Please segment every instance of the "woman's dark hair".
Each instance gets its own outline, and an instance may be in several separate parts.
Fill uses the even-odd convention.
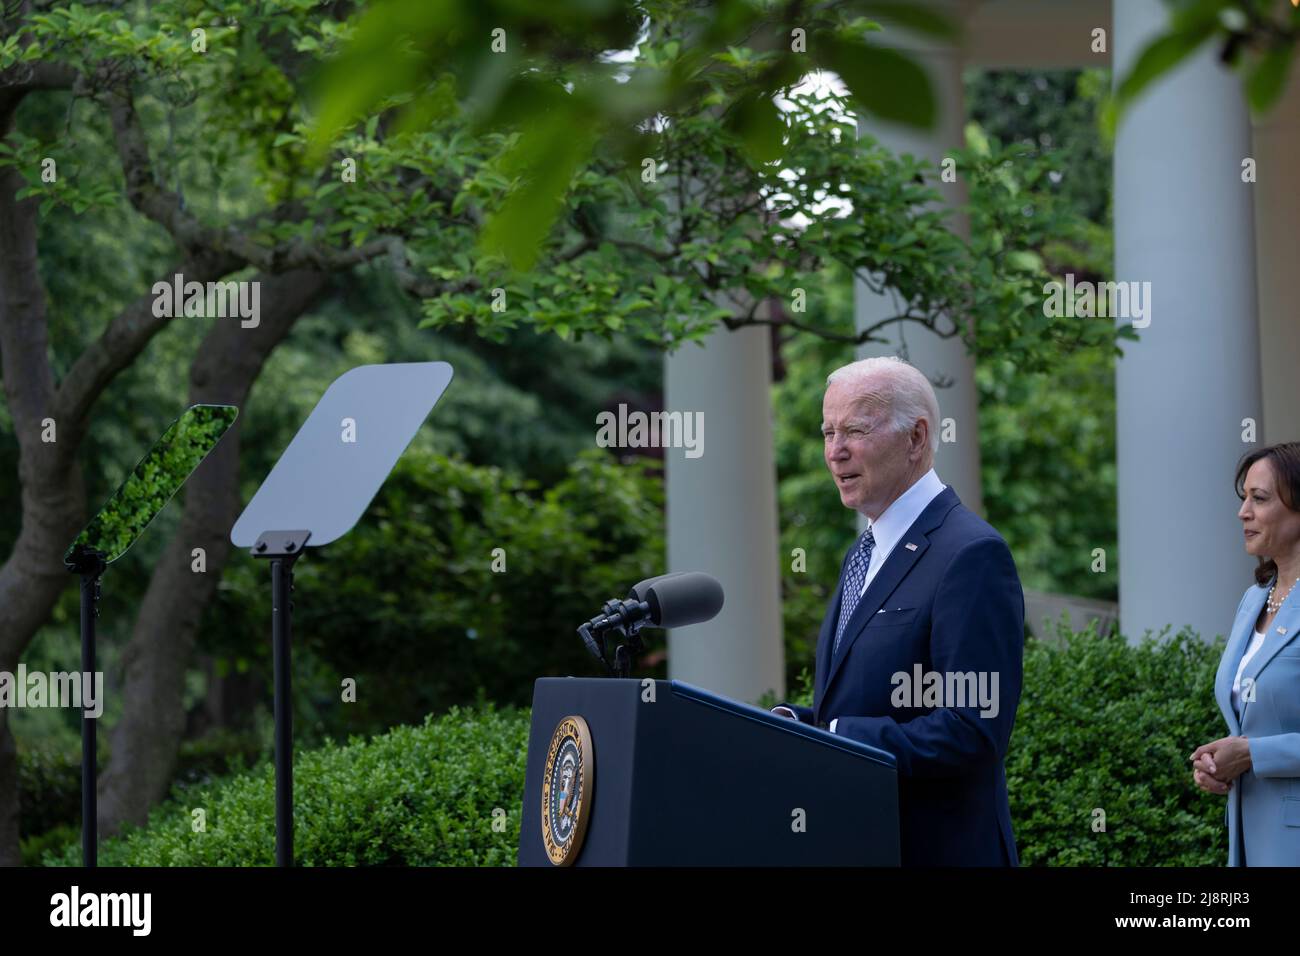
[[[1263,458],[1268,460],[1274,473],[1279,497],[1285,506],[1292,511],[1300,510],[1300,464],[1300,442],[1289,442],[1263,448],[1250,453],[1243,457],[1237,468],[1235,480],[1235,487],[1238,497],[1244,500],[1246,475],[1252,465]],[[1255,572],[1256,583],[1262,586],[1267,584],[1277,575],[1277,566],[1273,559],[1261,556]]]

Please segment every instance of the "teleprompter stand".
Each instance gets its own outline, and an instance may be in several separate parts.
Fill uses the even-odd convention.
[[[101,593],[101,578],[108,566],[120,558],[129,549],[236,420],[239,411],[235,406],[198,404],[188,407],[168,428],[66,550],[63,559],[66,568],[80,577],[81,688],[94,683],[96,627]],[[88,702],[82,693],[82,834],[83,866],[97,866],[97,719],[86,714]]]
[[[292,566],[308,544],[318,548],[340,537],[355,525],[451,380],[452,366],[443,362],[359,366],[343,374],[330,385],[230,531],[232,544],[271,562],[276,788],[276,859],[279,866],[293,866],[293,822],[291,656]]]
[[[94,549],[79,549],[66,561],[69,569],[80,576],[80,613],[81,673],[93,675],[95,671],[96,621],[99,613],[98,604],[101,594],[101,576],[107,566],[105,553]],[[86,714],[83,705],[82,724],[81,799],[83,866],[97,867],[97,720]]]
[[[262,534],[252,549],[253,558],[270,559],[272,590],[272,633],[274,700],[274,749],[276,792],[276,857],[278,866],[291,866],[293,858],[293,778],[293,739],[291,693],[291,641],[293,566],[311,535],[310,530],[281,532],[273,531]]]

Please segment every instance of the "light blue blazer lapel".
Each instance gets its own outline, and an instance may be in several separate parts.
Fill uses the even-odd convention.
[[[1231,696],[1232,686],[1238,665],[1248,645],[1267,595],[1267,589],[1258,586],[1247,592],[1236,616],[1216,677],[1215,696],[1231,735],[1240,735],[1240,721],[1232,706]]]
[[[1260,673],[1273,657],[1294,639],[1300,626],[1300,600],[1293,594],[1289,594],[1274,619],[1260,649],[1247,665],[1242,675],[1243,694],[1241,720],[1243,726],[1250,702],[1244,696],[1248,680],[1253,683],[1257,681]]]

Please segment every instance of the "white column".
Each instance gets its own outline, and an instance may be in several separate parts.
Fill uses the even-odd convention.
[[[1232,483],[1236,462],[1255,445],[1242,442],[1243,418],[1261,419],[1252,186],[1242,182],[1240,165],[1251,149],[1250,124],[1239,78],[1220,66],[1209,48],[1165,77],[1137,103],[1118,130],[1114,161],[1115,281],[1150,282],[1150,323],[1137,343],[1124,343],[1116,383],[1120,601],[1122,631],[1133,641],[1148,629],[1191,624],[1207,640],[1228,630],[1255,561],[1245,556]],[[1140,50],[1166,24],[1167,10],[1158,0],[1115,0],[1114,9],[1115,77],[1126,76]]]
[[[1255,198],[1257,271],[1258,275],[1261,374],[1264,424],[1263,438],[1267,445],[1300,440],[1300,312],[1295,293],[1297,252],[1300,248],[1300,192],[1295,185],[1296,162],[1300,157],[1300,71],[1293,69],[1287,92],[1270,113],[1255,124],[1253,157],[1257,163],[1257,182],[1250,188]]]
[[[718,328],[702,347],[689,342],[665,359],[665,410],[704,413],[703,455],[689,459],[682,448],[666,448],[668,570],[675,571],[702,570],[719,579],[726,601],[720,614],[711,622],[669,632],[669,675],[723,695],[752,702],[770,689],[780,697],[785,694],[780,593],[778,519],[770,389],[771,355],[769,330],[763,326],[731,331]]]
[[[951,381],[950,387],[936,388],[942,419],[951,419],[955,426],[955,441],[940,443],[934,467],[943,482],[954,488],[964,505],[980,514],[983,510],[978,433],[978,406],[973,363],[959,337],[944,340],[914,321],[887,326],[880,334],[889,339],[890,345],[869,344],[858,349],[858,358],[887,354],[902,356],[935,381]],[[859,135],[869,134],[895,154],[911,153],[938,166],[951,149],[964,144],[965,105],[963,92],[961,52],[953,47],[921,42],[902,31],[888,27],[884,36],[903,39],[897,44],[920,61],[929,74],[939,110],[935,127],[927,131],[890,124],[868,117],[859,121]],[[897,313],[896,305],[889,295],[879,295],[860,282],[855,282],[855,318],[858,331]],[[959,170],[956,183],[936,183],[946,204],[957,207],[966,203],[966,189]],[[969,225],[964,216],[955,215],[950,219],[957,234],[968,236]],[[968,4],[946,4],[948,15],[960,22]]]

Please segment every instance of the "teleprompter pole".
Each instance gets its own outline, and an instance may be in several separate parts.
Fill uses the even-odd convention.
[[[106,566],[105,557],[101,552],[90,549],[80,549],[68,565],[80,577],[80,627],[82,687],[86,686],[86,674],[94,687],[96,624],[101,587],[100,578]],[[88,716],[83,705],[82,722],[81,800],[83,867],[97,867],[97,719]]]
[[[276,817],[276,858],[278,867],[293,866],[293,743],[291,681],[291,632],[293,577],[292,568],[310,535],[310,531],[264,532],[252,549],[253,557],[270,559],[272,587],[272,623],[275,743]]]

